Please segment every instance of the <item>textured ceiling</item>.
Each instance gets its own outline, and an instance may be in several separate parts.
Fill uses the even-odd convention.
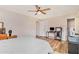
[[[78,12],[79,10],[79,6],[77,5],[38,5],[42,8],[51,8],[51,10],[45,12],[48,14],[44,15],[43,14],[33,15],[36,13],[32,12],[28,12],[28,10],[34,10],[35,8],[35,6],[33,5],[1,5],[0,8],[10,11],[18,13],[25,15],[27,15],[38,18],[39,19],[46,19],[46,18],[59,16],[66,15],[72,13],[73,14]]]

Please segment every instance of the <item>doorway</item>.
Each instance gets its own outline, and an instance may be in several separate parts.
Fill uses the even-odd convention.
[[[69,37],[71,37],[75,36],[75,19],[73,18],[69,19],[67,19],[67,39],[69,42]]]
[[[37,21],[36,22],[36,35],[39,36],[46,36],[46,32],[48,31],[48,21],[46,20],[39,20]]]

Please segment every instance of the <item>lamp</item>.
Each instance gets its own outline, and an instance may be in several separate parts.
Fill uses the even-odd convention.
[[[8,32],[10,37],[12,34],[12,30],[9,30]]]

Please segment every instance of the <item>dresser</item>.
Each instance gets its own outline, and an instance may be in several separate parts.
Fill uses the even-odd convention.
[[[17,38],[17,35],[13,35],[9,36],[6,34],[0,34],[0,40],[4,40],[13,38]]]
[[[71,54],[79,54],[79,43],[77,43],[69,42],[68,45],[68,53]]]
[[[79,36],[78,38],[75,34],[75,36],[69,36],[68,39],[68,53],[71,54],[79,54]]]

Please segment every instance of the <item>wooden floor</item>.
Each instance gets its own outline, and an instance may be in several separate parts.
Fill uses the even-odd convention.
[[[48,42],[54,51],[55,53],[62,54],[67,54],[68,52],[68,43],[63,41],[60,41],[56,39],[53,39],[42,36],[38,36],[37,38],[41,38],[40,39],[48,41]]]

